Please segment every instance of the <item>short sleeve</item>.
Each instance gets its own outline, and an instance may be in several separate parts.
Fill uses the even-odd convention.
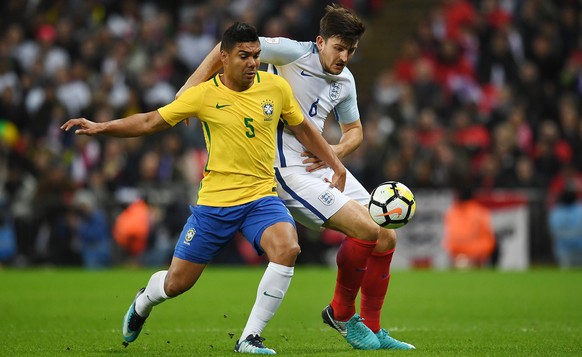
[[[158,111],[165,121],[172,126],[174,126],[185,119],[196,115],[201,105],[203,94],[205,91],[202,85],[191,87],[187,90],[178,98],[172,102],[158,109]]]
[[[313,42],[301,42],[282,37],[276,37],[272,38],[268,37],[260,37],[261,51],[261,61],[267,63],[275,65],[284,65],[292,62],[296,60],[312,50],[313,46]]]
[[[357,99],[356,89],[353,79],[349,89],[349,95],[334,108],[334,113],[336,120],[340,123],[345,124],[349,124],[354,122],[360,119],[360,116],[358,108]]]

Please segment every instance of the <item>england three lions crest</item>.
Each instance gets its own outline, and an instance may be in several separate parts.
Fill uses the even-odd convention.
[[[338,100],[340,96],[342,87],[342,84],[336,81],[332,81],[330,84],[330,86],[329,95],[331,100],[334,101]]]
[[[335,201],[335,197],[331,191],[327,190],[318,196],[319,200],[325,205],[328,206],[332,205]]]
[[[262,109],[264,116],[264,121],[271,121],[274,111],[274,103],[270,99],[266,99],[261,103]]]

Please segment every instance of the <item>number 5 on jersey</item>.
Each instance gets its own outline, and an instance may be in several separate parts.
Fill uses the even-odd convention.
[[[254,119],[250,118],[244,117],[245,127],[247,127],[247,131],[245,133],[248,138],[252,138],[255,137],[255,130],[252,124],[253,120]]]

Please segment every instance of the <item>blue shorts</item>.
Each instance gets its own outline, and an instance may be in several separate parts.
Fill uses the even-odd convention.
[[[265,229],[279,222],[290,222],[295,228],[295,223],[289,211],[281,199],[275,196],[267,196],[252,202],[232,207],[190,206],[191,214],[186,223],[175,246],[174,256],[195,263],[206,264],[212,260],[236,235],[240,231],[251,244],[260,256],[264,253],[260,243],[261,238]]]

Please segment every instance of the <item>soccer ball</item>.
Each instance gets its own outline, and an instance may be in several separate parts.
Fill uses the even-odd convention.
[[[368,205],[368,211],[375,222],[380,226],[391,229],[396,229],[405,225],[411,220],[414,215],[416,207],[416,202],[412,191],[406,186],[400,182],[394,181],[387,181],[379,185],[372,191],[370,201]]]

